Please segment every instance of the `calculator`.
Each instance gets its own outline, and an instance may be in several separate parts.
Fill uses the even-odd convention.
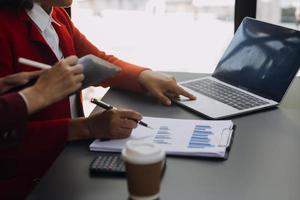
[[[102,153],[98,153],[91,163],[89,169],[91,175],[94,176],[113,176],[124,177],[126,176],[126,172],[125,165],[120,153],[104,152],[100,152]],[[166,158],[162,167],[162,174],[163,176],[166,167]]]
[[[119,153],[112,153],[108,152],[106,153],[99,153],[93,161],[91,162],[90,167],[90,174],[93,175],[113,176],[126,176],[126,172],[125,165],[121,157],[121,154]]]

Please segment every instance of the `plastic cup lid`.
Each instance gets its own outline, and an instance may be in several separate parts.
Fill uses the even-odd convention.
[[[156,144],[143,141],[136,141],[132,140],[127,142],[123,150],[122,151],[122,156],[124,160],[132,163],[141,164],[146,164],[155,163],[161,161],[165,156],[165,152],[158,146]]]

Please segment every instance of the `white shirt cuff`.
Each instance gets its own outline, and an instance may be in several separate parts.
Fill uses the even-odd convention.
[[[19,96],[20,95],[24,101],[26,105],[27,110],[28,112],[29,105],[28,101],[24,94],[22,92],[18,92]]]

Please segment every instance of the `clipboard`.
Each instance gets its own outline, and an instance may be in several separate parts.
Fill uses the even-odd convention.
[[[143,119],[155,129],[146,129],[145,127],[139,126],[134,130],[129,138],[104,141],[96,140],[89,146],[91,151],[116,152],[120,152],[127,140],[142,140],[155,143],[165,150],[167,155],[172,156],[177,156],[211,158],[221,160],[226,160],[232,144],[235,126],[231,120],[199,120],[179,119],[167,118],[145,117]]]
[[[229,141],[228,142],[226,149],[225,156],[224,155],[223,160],[227,160],[229,156],[229,153],[231,149],[232,144],[233,146],[234,135],[235,137],[236,126],[234,123],[233,126],[230,130],[231,130],[231,136]]]

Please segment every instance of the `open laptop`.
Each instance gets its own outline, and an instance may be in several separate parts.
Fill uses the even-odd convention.
[[[192,101],[185,99],[181,99],[177,101],[178,104],[193,110],[213,119],[220,119],[255,111],[277,106],[280,102],[298,71],[300,64],[300,32],[295,30],[256,20],[251,18],[245,18],[239,27],[225,52],[219,62],[212,76],[187,81],[179,83],[182,87],[196,96],[198,100]]]

